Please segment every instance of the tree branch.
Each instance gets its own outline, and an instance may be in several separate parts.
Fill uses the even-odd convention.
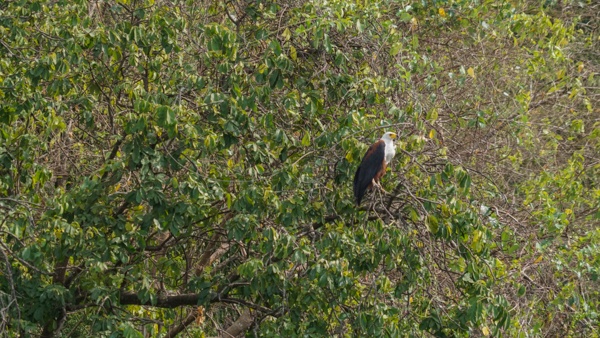
[[[156,300],[156,302],[154,305],[149,299],[144,302],[141,301],[136,293],[130,292],[121,292],[120,297],[120,304],[125,305],[145,305],[163,308],[175,308],[180,306],[184,306],[197,305],[200,299],[200,295],[198,294],[163,295],[159,296]],[[213,298],[217,298],[216,296]]]
[[[246,308],[242,314],[225,332],[221,337],[237,337],[243,334],[250,328],[254,321],[254,317],[250,313],[249,309]]]
[[[195,293],[191,294],[167,295],[162,295],[157,298],[154,304],[149,299],[143,302],[139,298],[137,293],[129,292],[121,292],[120,297],[120,305],[139,305],[152,306],[162,308],[173,308],[181,306],[193,306],[198,305],[200,298],[200,294]],[[274,313],[274,311],[269,308],[238,298],[222,297],[217,293],[213,293],[210,298],[209,303],[222,303],[239,304],[266,313]]]
[[[192,310],[191,310],[187,317],[179,324],[169,330],[165,336],[165,338],[172,338],[174,337],[181,332],[188,326],[193,323],[196,319],[198,315],[198,311],[194,309]]]

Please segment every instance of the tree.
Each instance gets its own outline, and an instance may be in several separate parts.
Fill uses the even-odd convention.
[[[218,2],[124,0],[83,2],[13,1],[0,4],[0,195],[2,331],[8,336],[155,336],[198,335],[315,336],[442,336],[591,335],[598,331],[599,205],[598,43],[598,5],[592,2],[442,2],[350,1],[306,2],[269,0]],[[399,132],[397,155],[382,183],[389,193],[371,193],[361,209],[352,202],[352,176],[365,150],[385,129]]]

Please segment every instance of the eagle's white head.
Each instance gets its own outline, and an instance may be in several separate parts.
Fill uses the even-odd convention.
[[[385,132],[381,138],[382,139],[388,144],[388,142],[394,143],[393,142],[393,140],[397,138],[397,134],[393,132]]]

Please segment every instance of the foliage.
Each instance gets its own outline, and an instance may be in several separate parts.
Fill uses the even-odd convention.
[[[179,0],[59,1],[6,1],[0,4],[0,263],[1,326],[4,336],[104,336],[109,337],[249,335],[264,336],[590,336],[598,333],[600,254],[600,184],[599,5],[592,1],[507,2],[503,1],[311,1],[273,0],[196,2]],[[398,151],[383,182],[386,192],[373,191],[361,209],[353,205],[351,181],[365,149],[386,130],[399,132]]]

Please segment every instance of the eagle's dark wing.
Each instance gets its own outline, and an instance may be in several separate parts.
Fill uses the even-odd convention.
[[[355,174],[354,181],[354,195],[356,199],[357,205],[359,205],[366,191],[371,184],[373,179],[384,167],[385,147],[385,143],[383,140],[379,140],[370,147],[363,158]]]

